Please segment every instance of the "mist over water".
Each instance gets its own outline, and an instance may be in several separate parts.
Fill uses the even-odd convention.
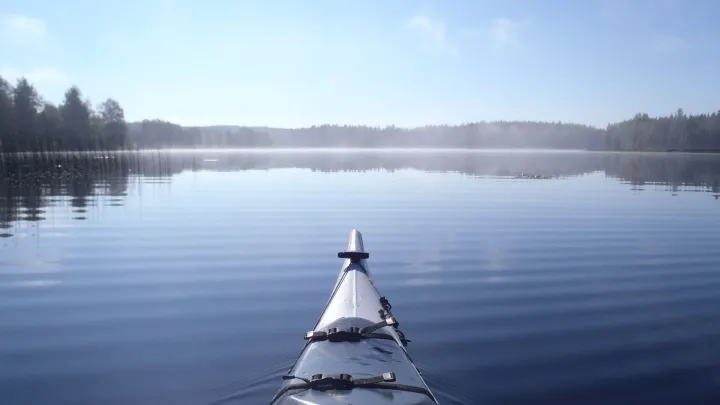
[[[412,342],[408,349],[442,404],[575,403],[713,403],[720,400],[720,278],[720,157],[713,155],[480,150],[317,150],[215,150],[127,153],[20,154],[0,156],[0,394],[8,404],[203,404],[236,392],[240,403],[267,403],[302,347],[302,334],[314,324],[330,293],[341,264],[334,254],[345,247],[351,228],[363,231],[375,280]]]

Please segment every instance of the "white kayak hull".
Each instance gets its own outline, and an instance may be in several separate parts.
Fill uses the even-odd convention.
[[[438,403],[407,353],[404,337],[397,327],[388,305],[384,305],[368,270],[367,260],[356,253],[365,251],[361,232],[352,230],[345,255],[354,257],[345,259],[331,296],[315,327],[306,338],[307,342],[296,362],[288,372],[280,391],[272,401],[272,405],[294,405],[358,404],[426,405]],[[311,384],[311,380],[321,378],[330,379],[330,385]],[[349,387],[336,384],[338,378],[353,380]],[[361,383],[370,378],[379,378],[384,375],[385,380],[378,383]],[[351,331],[361,329],[363,337]],[[338,330],[350,332],[333,333]]]

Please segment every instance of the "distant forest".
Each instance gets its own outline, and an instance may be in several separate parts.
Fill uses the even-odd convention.
[[[26,79],[20,79],[12,86],[0,76],[0,152],[109,150],[120,149],[191,148],[232,147],[236,148],[277,147],[446,148],[528,148],[642,151],[709,151],[720,152],[720,111],[711,114],[687,115],[680,108],[675,114],[654,118],[642,113],[629,120],[611,124],[605,129],[571,123],[529,122],[481,122],[452,126],[430,126],[411,128],[325,125],[296,129],[230,126],[186,127],[160,120],[147,120],[136,123],[126,123],[122,106],[116,100],[109,98],[94,108],[77,87],[68,88],[62,103],[57,106],[45,101]]]
[[[678,109],[676,113],[668,116],[654,118],[644,114],[638,114],[632,119],[609,125],[605,131],[603,149],[610,150],[626,150],[669,151],[720,152],[720,111],[710,114],[686,115],[682,109]]]
[[[249,128],[235,127],[222,132],[204,131],[200,128],[186,128],[163,121],[149,120],[134,124],[126,124],[123,107],[111,97],[94,108],[89,100],[84,99],[80,90],[75,85],[66,91],[63,102],[58,107],[44,100],[26,79],[20,78],[14,87],[0,76],[0,152],[51,151],[113,150],[122,149],[204,147],[246,147],[269,146],[273,143],[267,134],[257,132]]]

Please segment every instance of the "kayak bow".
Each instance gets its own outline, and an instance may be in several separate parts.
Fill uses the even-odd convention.
[[[347,251],[338,253],[338,257],[345,260],[329,300],[321,316],[312,331],[305,334],[306,344],[295,363],[283,378],[283,385],[271,401],[271,405],[385,404],[400,405],[423,405],[438,404],[436,399],[424,381],[405,349],[408,341],[398,328],[399,324],[392,315],[390,303],[385,298],[380,296],[370,276],[367,264],[369,254],[365,252],[361,233],[354,229],[350,235]]]

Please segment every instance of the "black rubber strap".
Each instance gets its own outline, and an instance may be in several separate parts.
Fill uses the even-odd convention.
[[[338,258],[346,259],[350,259],[351,263],[360,263],[361,260],[365,260],[369,258],[369,252],[359,251],[344,251],[337,254]]]
[[[412,386],[403,384],[393,383],[383,383],[375,383],[361,386],[361,388],[374,389],[387,389],[412,392],[425,395],[430,398],[433,402],[437,403],[436,399],[433,395],[428,389],[424,387]]]
[[[311,382],[310,380],[305,378],[299,377],[292,375],[283,375],[282,378],[284,380],[298,379],[303,381],[306,383],[310,384]]]
[[[382,321],[368,326],[362,329],[355,327],[350,327],[349,329],[339,330],[336,328],[330,328],[326,331],[310,331],[306,333],[304,338],[310,343],[318,341],[328,340],[332,342],[356,342],[368,338],[377,338],[382,339],[395,340],[394,336],[384,333],[375,333],[375,331],[384,327],[398,324],[393,317],[388,317]]]
[[[358,265],[362,270],[363,273],[368,274],[367,270],[361,261],[369,258],[369,252],[348,251],[338,253],[338,258],[346,259],[350,259],[350,265],[343,269],[343,271],[347,272],[352,264]]]
[[[411,392],[425,395],[430,398],[433,402],[437,403],[435,398],[427,388],[394,383],[379,382],[373,383],[369,383],[358,385],[356,380],[355,386],[352,388],[377,389],[387,389]],[[272,405],[288,391],[300,389],[312,389],[312,383],[299,383],[297,384],[291,384],[281,389],[272,399],[268,405]]]
[[[368,326],[362,329],[361,329],[360,333],[364,335],[365,334],[373,333],[375,331],[384,327],[388,326],[392,326],[397,323],[394,317],[390,316],[391,317],[388,317],[382,321]]]
[[[396,341],[396,339],[392,336],[388,334],[384,333],[367,333],[362,335],[364,336],[362,337],[367,338],[382,339]]]
[[[332,342],[357,342],[366,339],[382,339],[396,341],[396,340],[392,335],[384,333],[367,333],[363,334],[344,331],[340,331],[332,334],[328,334],[325,332],[309,332],[304,338],[310,343],[328,340]]]

